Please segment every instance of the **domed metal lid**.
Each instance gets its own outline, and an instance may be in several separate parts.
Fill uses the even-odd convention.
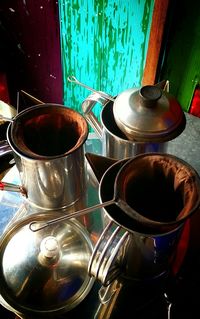
[[[0,283],[0,296],[18,313],[45,316],[46,313],[52,314],[66,312],[74,307],[83,300],[90,290],[93,284],[94,280],[90,278],[87,272],[88,264],[92,251],[92,245],[88,233],[78,221],[64,221],[46,228],[35,233],[29,229],[29,223],[36,219],[40,222],[48,221],[59,216],[59,213],[52,212],[33,215],[29,216],[13,225],[4,235],[0,243]]]
[[[183,111],[176,99],[156,86],[145,86],[140,89],[129,89],[123,92],[116,97],[113,107],[113,110],[116,123],[129,140],[144,142],[164,142],[173,139],[181,133],[185,127],[185,116]]]

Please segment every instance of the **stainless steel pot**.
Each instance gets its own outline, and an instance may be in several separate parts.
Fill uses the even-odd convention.
[[[128,89],[117,96],[114,101],[110,101],[109,97],[102,96],[101,92],[91,94],[82,104],[82,108],[84,115],[88,122],[102,140],[102,155],[117,159],[121,159],[134,156],[138,154],[152,152],[166,152],[168,142],[178,136],[185,129],[185,115],[177,101],[170,95],[156,86],[146,86],[139,89]],[[99,102],[103,107],[101,113],[101,119],[100,123],[91,109]],[[152,91],[157,93],[151,95]]]
[[[132,280],[139,280],[143,281],[150,280],[166,276],[169,270],[171,270],[176,251],[177,245],[179,244],[184,227],[193,213],[199,209],[200,203],[200,178],[194,169],[185,162],[171,155],[151,154],[143,154],[129,160],[118,161],[107,170],[101,179],[99,191],[100,202],[107,202],[113,197],[116,178],[120,173],[125,182],[121,184],[120,192],[124,193],[124,198],[128,204],[135,209],[140,217],[132,216],[126,213],[126,207],[122,208],[115,205],[111,205],[104,208],[104,212],[108,218],[108,224],[97,243],[90,260],[89,269],[89,274],[102,282],[103,285],[109,285],[117,276],[122,275]],[[149,221],[147,223],[142,217],[147,217]],[[132,162],[132,166],[128,165]]]
[[[13,224],[4,234],[0,242],[0,303],[6,308],[23,318],[53,318],[74,308],[85,298],[92,288],[94,281],[87,273],[88,263],[92,252],[93,246],[88,233],[82,225],[75,220],[66,222],[64,221],[56,225],[51,226],[40,232],[34,233],[29,229],[29,224],[36,216],[30,215]],[[47,221],[59,215],[58,211],[37,214],[38,221]]]
[[[104,175],[100,183],[100,199],[101,203],[66,216],[62,216],[46,222],[40,223],[35,219],[29,226],[33,232],[39,231],[51,225],[70,218],[74,218],[93,211],[99,208],[103,208],[111,221],[103,232],[94,249],[89,266],[89,274],[100,280],[104,286],[108,284],[119,274],[119,268],[125,260],[127,271],[127,275],[133,278],[144,280],[160,277],[168,271],[168,267],[184,225],[188,219],[200,208],[200,179],[197,173],[189,164],[173,155],[153,153],[141,154],[133,158],[119,161],[110,167]],[[116,223],[117,228],[112,230]]]
[[[82,203],[84,199],[86,178],[85,171],[84,143],[88,134],[88,128],[87,123],[82,115],[75,111],[65,106],[54,104],[41,104],[29,108],[19,113],[8,126],[7,135],[7,144],[9,151],[13,153],[17,167],[19,171],[22,186],[21,188],[26,195],[30,203],[44,209],[58,209],[69,208],[77,204],[77,208],[83,207]]]

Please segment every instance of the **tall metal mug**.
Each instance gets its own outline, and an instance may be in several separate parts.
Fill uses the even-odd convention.
[[[8,126],[7,133],[7,151],[4,144],[4,152],[12,152],[18,169],[21,181],[21,190],[25,193],[30,204],[43,209],[63,209],[72,207],[81,208],[85,205],[85,192],[86,178],[85,167],[84,144],[88,134],[88,126],[86,121],[83,116],[74,110],[62,105],[54,104],[41,104],[29,108],[19,113]]]
[[[102,233],[96,245],[91,258],[88,269],[90,275],[93,276],[105,286],[109,285],[112,281],[120,276],[133,280],[146,282],[150,280],[163,279],[174,269],[179,267],[184,258],[187,246],[187,238],[189,241],[189,218],[200,208],[200,179],[196,171],[185,162],[171,155],[167,154],[162,156],[155,154],[141,154],[133,158],[134,164],[131,173],[131,178],[127,177],[131,182],[126,185],[125,194],[128,204],[132,206],[137,212],[150,219],[148,226],[142,223],[140,218],[132,218],[123,211],[116,205],[107,206],[104,210],[110,221]],[[103,176],[100,182],[99,193],[100,201],[104,202],[112,198],[114,191],[114,183],[118,172],[123,165],[128,159],[118,161],[109,167]],[[185,250],[179,251],[179,261],[176,260],[176,254],[181,240],[184,234]],[[154,221],[156,221],[157,227],[153,226]],[[179,221],[176,227],[174,221]],[[167,225],[168,231],[162,230],[166,227]],[[151,219],[153,222],[151,226]]]

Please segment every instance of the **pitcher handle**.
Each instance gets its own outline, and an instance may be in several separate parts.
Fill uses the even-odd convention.
[[[107,95],[109,97],[107,98],[99,93],[94,93],[90,95],[83,101],[82,105],[82,109],[84,116],[85,117],[87,121],[91,126],[99,137],[102,138],[102,131],[103,127],[95,115],[92,110],[97,103],[102,104],[100,105],[105,106],[110,100],[109,95]],[[105,93],[103,94],[106,95]]]
[[[106,227],[100,237],[94,249],[88,265],[88,271],[89,275],[94,277],[101,282],[104,286],[108,286],[111,282],[119,276],[121,272],[122,261],[117,261],[117,257],[119,252],[119,250],[126,241],[129,235],[128,231],[124,232],[120,237],[120,232],[125,230],[120,226],[117,226],[112,220]],[[114,229],[113,231],[113,227],[117,227]]]

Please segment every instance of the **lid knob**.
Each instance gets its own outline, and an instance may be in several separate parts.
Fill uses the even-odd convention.
[[[155,86],[151,85],[147,85],[147,86],[142,87],[139,92],[143,106],[149,107],[153,106],[158,99],[162,96],[162,90],[159,88]]]
[[[50,258],[54,258],[58,256],[59,252],[59,246],[58,242],[56,238],[52,236],[48,236],[43,239],[40,246],[40,250],[43,257]]]

